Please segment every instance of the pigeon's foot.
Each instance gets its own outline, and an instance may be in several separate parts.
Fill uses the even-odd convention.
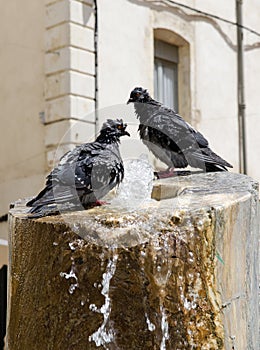
[[[109,204],[108,202],[104,201],[97,200],[94,205],[95,206],[100,206],[104,205]]]
[[[94,202],[88,203],[84,205],[83,206],[85,210],[91,209],[96,207],[106,205],[111,203],[109,203],[105,201],[97,200]]]
[[[161,179],[173,177],[180,176],[184,176],[191,175],[192,173],[192,172],[188,170],[186,172],[185,170],[181,171],[176,171],[175,168],[168,168],[167,170],[159,172],[155,172],[154,174],[157,179]]]
[[[161,179],[166,178],[173,177],[177,176],[177,174],[174,170],[174,168],[168,168],[167,170],[163,171],[155,172],[154,175],[158,178],[156,179]]]

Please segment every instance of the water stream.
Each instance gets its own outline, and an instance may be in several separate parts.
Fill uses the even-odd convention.
[[[115,273],[118,256],[119,255],[113,252],[113,256],[108,260],[106,270],[103,274],[102,282],[101,283],[102,287],[101,294],[105,297],[105,301],[100,309],[94,304],[90,304],[89,308],[91,311],[96,312],[103,314],[103,322],[96,332],[89,336],[89,342],[94,341],[97,346],[104,346],[105,349],[107,349],[106,345],[114,341],[114,335],[113,328],[109,326],[109,322],[111,309],[111,300],[109,296],[109,292],[110,284],[111,280]]]

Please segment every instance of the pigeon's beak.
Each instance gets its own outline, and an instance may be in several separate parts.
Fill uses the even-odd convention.
[[[128,99],[127,104],[132,103],[130,102],[134,102],[133,98],[129,98],[129,101]]]
[[[130,134],[125,130],[124,129],[123,135],[126,135],[130,137]]]

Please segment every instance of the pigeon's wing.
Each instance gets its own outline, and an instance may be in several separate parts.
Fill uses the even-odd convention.
[[[75,173],[80,179],[81,183],[84,187],[86,191],[83,197],[83,202],[85,205],[90,202],[92,197],[99,199],[103,197],[112,189],[122,181],[124,174],[124,170],[122,160],[119,151],[118,145],[113,143],[104,145],[99,149],[93,149],[91,158],[82,156],[82,160],[79,161],[77,165],[78,167]],[[81,175],[84,173],[88,175],[82,180],[83,176]]]
[[[147,113],[148,116],[139,127],[140,136],[143,141],[155,156],[170,167],[174,166],[176,167],[183,168],[188,165],[186,154],[191,148],[195,149],[200,147],[196,138],[198,139],[201,145],[207,145],[207,141],[201,134],[197,134],[195,130],[173,111],[163,107],[154,108]]]
[[[194,167],[200,167],[204,168],[206,164],[214,164],[219,165],[222,167],[232,167],[231,165],[212,151],[208,146],[208,141],[201,133],[196,130],[180,116],[172,110],[162,107],[156,109],[148,120],[149,126],[163,134],[161,142],[161,146],[172,151],[171,160],[176,167],[183,167],[184,162],[182,158],[185,158],[188,164]]]
[[[153,122],[148,124],[139,124],[139,131],[140,137],[142,141],[154,155],[155,157],[159,159],[170,167],[175,166],[173,167],[183,168],[189,164],[177,144],[173,140],[173,136],[170,137],[165,133],[161,129],[161,127],[157,127],[157,123],[153,119]]]
[[[151,126],[157,128],[172,141],[177,144],[180,148],[193,146],[197,143],[197,147],[203,148],[208,146],[208,142],[206,138],[202,134],[196,130],[179,115],[172,110],[164,107],[161,107],[154,111],[154,112],[148,122],[151,123]]]
[[[48,204],[59,203],[73,202],[79,205],[82,201],[83,204],[92,203],[101,198],[112,188],[121,181],[118,171],[121,175],[123,166],[118,159],[105,144],[94,142],[95,143],[85,144],[77,148],[63,156],[58,166],[48,175],[45,188],[39,194],[36,198],[27,203],[27,205],[36,207],[50,205]]]
[[[46,178],[46,186],[36,197],[27,203],[27,206],[32,206],[37,207],[54,203],[64,203],[70,201],[74,202],[79,200],[79,196],[83,195],[84,192],[91,192],[91,169],[94,163],[94,158],[98,155],[98,151],[103,146],[100,144],[91,143],[89,144],[85,144],[77,147],[73,150],[68,152],[61,158],[59,163]]]

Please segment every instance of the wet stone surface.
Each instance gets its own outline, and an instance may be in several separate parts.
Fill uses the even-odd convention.
[[[258,277],[258,228],[257,205],[258,199],[257,184],[245,175],[227,174],[204,174],[165,180],[156,182],[153,191],[154,198],[169,198],[150,202],[129,211],[108,205],[104,207],[35,220],[26,220],[22,201],[11,211],[10,234],[11,251],[10,270],[8,335],[9,350],[55,349],[118,349],[122,350],[147,349],[171,350],[184,349],[257,349],[258,343],[257,281]]]

